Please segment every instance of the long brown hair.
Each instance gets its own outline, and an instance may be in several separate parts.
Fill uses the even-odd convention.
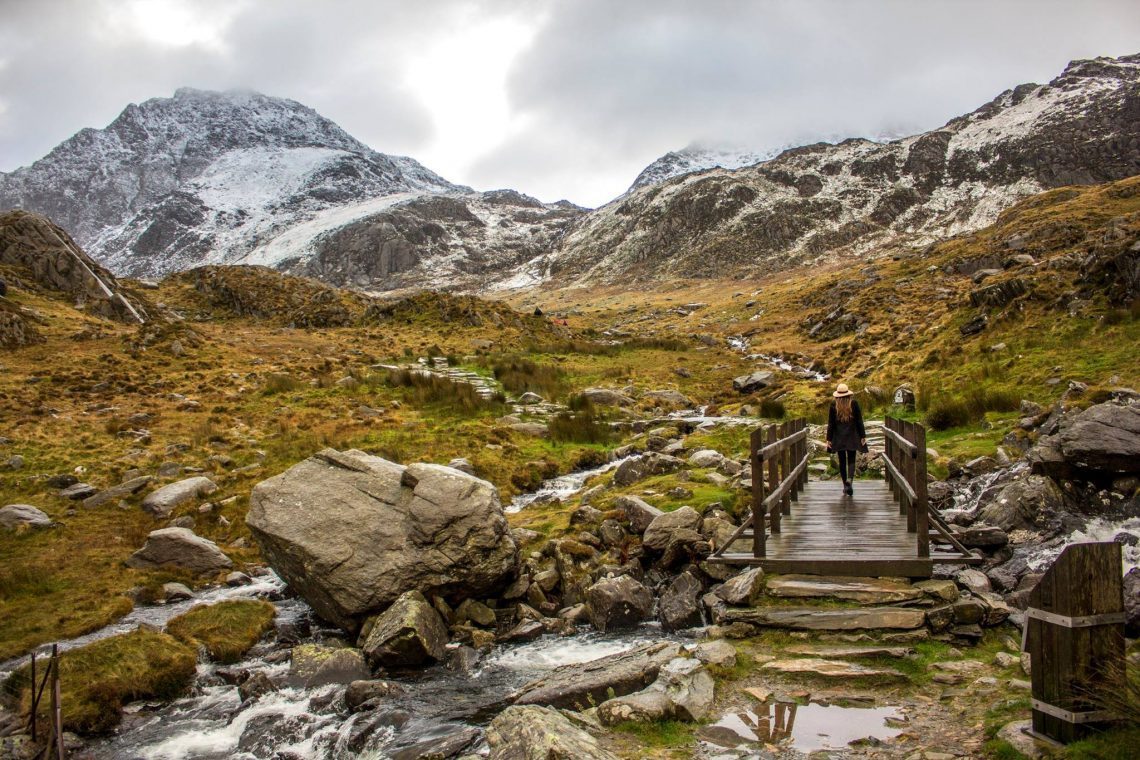
[[[836,415],[838,420],[845,423],[851,421],[853,417],[853,396],[849,395],[840,397],[835,400],[836,410]]]

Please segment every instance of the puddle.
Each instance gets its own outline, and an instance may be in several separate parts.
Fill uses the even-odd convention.
[[[850,707],[816,704],[800,705],[788,702],[772,702],[727,714],[715,723],[701,728],[698,732],[699,739],[714,747],[729,749],[761,743],[781,745],[804,753],[845,748],[853,741],[870,737],[880,740],[886,740],[899,734],[903,729],[889,726],[887,720],[901,721],[905,720],[896,707]]]

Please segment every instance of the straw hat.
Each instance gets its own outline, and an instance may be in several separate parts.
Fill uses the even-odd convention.
[[[833,394],[833,397],[838,398],[845,397],[853,395],[852,391],[848,387],[845,383],[840,383]]]

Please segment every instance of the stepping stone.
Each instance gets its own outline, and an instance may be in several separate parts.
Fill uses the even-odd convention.
[[[841,577],[794,575],[783,575],[768,579],[767,593],[773,597],[794,598],[828,598],[860,602],[866,604],[884,604],[918,600],[925,596],[922,590],[904,582],[865,577]]]
[[[914,653],[914,649],[909,647],[880,645],[876,646],[825,646],[797,645],[788,648],[784,651],[793,654],[829,658],[858,658],[885,657],[902,658]]]
[[[866,630],[887,629],[910,630],[922,627],[925,622],[924,612],[920,609],[889,607],[850,609],[834,609],[777,607],[773,608],[729,608],[725,610],[723,624],[741,622],[760,627],[783,628],[802,630]]]
[[[907,681],[907,676],[900,672],[889,668],[872,668],[844,661],[806,658],[802,659],[777,660],[761,665],[762,669],[790,675],[811,675],[832,679],[873,678],[890,681]]]

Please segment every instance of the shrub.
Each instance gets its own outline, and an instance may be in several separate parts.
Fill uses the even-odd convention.
[[[541,364],[522,358],[511,358],[498,361],[493,364],[492,369],[495,379],[511,392],[518,394],[533,392],[549,399],[560,395],[563,389],[565,372],[557,367]]]
[[[199,605],[169,621],[166,628],[168,633],[184,643],[203,646],[212,660],[224,663],[237,662],[273,625],[276,610],[271,603],[258,600],[229,600],[210,605]]]
[[[388,372],[386,381],[389,386],[409,389],[410,400],[418,406],[424,406],[432,404],[445,404],[460,411],[471,413],[483,410],[497,410],[506,402],[501,392],[489,398],[485,398],[479,395],[473,386],[467,383],[457,382],[436,374],[420,370],[401,370]]]
[[[968,424],[973,418],[969,408],[965,402],[955,397],[945,397],[934,400],[930,403],[925,416],[926,425],[932,430],[939,431]]]
[[[270,373],[267,377],[264,386],[262,390],[262,394],[267,396],[282,393],[296,391],[304,387],[305,383],[287,374],[277,373]]]
[[[595,443],[606,443],[614,439],[614,433],[610,426],[603,420],[599,420],[595,415],[589,412],[570,413],[562,412],[550,420],[548,424],[548,432],[552,440],[562,442]]]
[[[769,399],[767,398],[760,401],[759,410],[760,408],[760,417],[775,419],[783,419],[786,415],[786,409],[784,403],[777,399]]]

